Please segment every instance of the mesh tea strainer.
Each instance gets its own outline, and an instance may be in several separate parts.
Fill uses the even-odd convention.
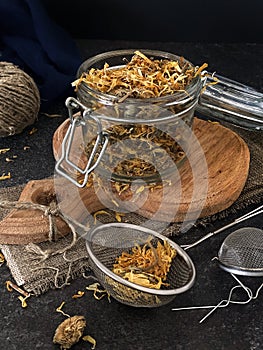
[[[218,259],[220,267],[229,272],[235,274],[249,276],[263,276],[263,230],[257,228],[251,227],[244,227],[233,232],[229,235],[226,238],[223,242],[218,253]]]
[[[131,306],[140,307],[158,307],[168,303],[174,299],[176,295],[185,292],[193,285],[195,278],[195,268],[191,260],[184,250],[178,245],[169,239],[154,231],[144,227],[125,223],[111,223],[98,226],[89,232],[86,238],[87,240],[86,244],[89,258],[90,266],[101,285],[109,292],[112,297],[120,302]],[[123,251],[130,251],[137,244],[143,247],[149,240],[150,235],[152,247],[156,247],[158,241],[162,242],[167,241],[171,247],[175,248],[177,253],[173,259],[166,280],[168,286],[157,289],[145,287],[127,280],[114,273],[112,269],[117,257],[121,255]]]
[[[245,227],[237,230],[228,235],[223,242],[219,250],[217,259],[220,267],[231,274],[234,279],[238,282],[238,285],[234,286],[230,291],[228,298],[220,301],[216,306],[200,306],[177,308],[172,309],[173,311],[182,310],[211,308],[212,310],[204,317],[199,321],[202,322],[218,308],[227,307],[230,303],[241,304],[246,304],[252,300],[257,298],[259,293],[263,286],[262,282],[254,295],[250,288],[246,286],[238,279],[236,275],[239,275],[253,277],[263,277],[263,230],[252,227]],[[243,288],[248,297],[247,299],[238,301],[232,299],[233,291],[238,288]]]

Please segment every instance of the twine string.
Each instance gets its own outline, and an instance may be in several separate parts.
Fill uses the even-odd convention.
[[[0,106],[1,104],[0,113],[0,137],[10,136],[21,132],[25,127],[34,123],[37,118],[40,106],[40,96],[38,88],[33,79],[25,72],[13,64],[8,62],[0,62]]]
[[[49,249],[44,250],[34,243],[29,243],[26,247],[27,250],[41,257],[41,262],[52,256],[59,254],[63,254],[67,251],[74,247],[77,242],[82,236],[79,236],[76,231],[75,226],[79,226],[85,233],[87,231],[88,227],[76,222],[72,219],[67,218],[60,210],[58,206],[55,201],[50,201],[49,205],[45,205],[31,202],[11,201],[0,201],[0,208],[9,210],[13,209],[22,210],[28,210],[26,209],[35,210],[41,210],[48,219],[49,221],[49,235],[48,240],[53,243],[57,238],[58,234],[58,230],[56,222],[56,218],[59,217],[67,224],[72,234],[72,239],[70,243],[66,247],[52,251]]]

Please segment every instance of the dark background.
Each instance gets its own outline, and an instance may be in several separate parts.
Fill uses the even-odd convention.
[[[84,278],[75,279],[70,286],[61,290],[51,290],[38,298],[29,298],[27,309],[22,309],[16,293],[9,293],[5,288],[5,281],[12,279],[8,265],[1,266],[0,283],[2,287],[0,291],[0,348],[11,350],[58,350],[60,346],[52,345],[52,338],[57,325],[64,320],[64,316],[55,311],[62,301],[66,302],[64,311],[71,315],[84,314],[88,322],[85,334],[90,334],[96,338],[97,344],[96,350],[165,350],[262,350],[263,333],[262,322],[262,289],[258,298],[245,305],[233,305],[219,310],[204,323],[199,324],[199,320],[206,314],[208,310],[199,310],[172,312],[171,307],[215,304],[228,296],[230,290],[236,283],[230,275],[218,267],[217,261],[210,261],[216,255],[223,240],[232,229],[218,235],[198,246],[189,253],[195,264],[197,271],[197,281],[188,293],[177,296],[171,304],[159,308],[146,310],[128,307],[113,300],[110,304],[106,299],[97,302],[90,293],[77,300],[71,298],[78,290],[84,290],[88,283]],[[83,57],[89,57],[104,51],[128,47],[160,49],[169,52],[180,53],[196,64],[207,61],[211,70],[254,87],[262,91],[263,86],[262,61],[263,45],[258,43],[262,43],[262,0],[252,0],[246,3],[242,0],[202,1],[189,0],[184,2],[168,1],[159,2],[144,0],[129,2],[125,1],[53,0],[42,0],[52,18],[76,39],[83,39],[81,45]],[[12,174],[11,179],[1,182],[1,186],[15,186],[32,180],[53,176],[55,162],[52,151],[52,136],[57,128],[67,116],[64,99],[53,102],[49,107],[48,113],[62,115],[56,119],[41,114],[35,126],[38,131],[31,135],[28,128],[21,134],[0,140],[2,144],[1,148],[11,148],[10,156],[19,155],[15,162],[6,162],[4,154],[1,159],[1,170]],[[190,242],[205,234],[221,227],[249,211],[252,206],[198,228],[191,234],[180,237],[179,244]],[[242,279],[254,292],[263,279],[253,278]],[[262,228],[262,216],[253,218],[241,225]],[[90,345],[82,341],[73,348],[79,350],[90,349]],[[239,292],[236,298],[243,300],[247,296]],[[31,146],[27,151],[22,151],[25,145]]]
[[[246,1],[242,0],[190,0],[186,1],[166,0],[161,1],[151,0],[98,0],[94,1],[84,0],[66,0],[62,1],[54,0],[42,0],[50,16],[75,38],[119,40],[130,40],[188,42],[239,42],[262,43],[262,26],[263,0]]]

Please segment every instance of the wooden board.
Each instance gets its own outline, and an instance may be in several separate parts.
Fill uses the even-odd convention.
[[[105,187],[105,194],[101,190],[98,197],[93,188],[78,189],[78,197],[76,201],[82,200],[89,213],[105,208],[114,209],[112,203],[117,201],[119,205],[115,207],[115,211],[134,211],[148,219],[170,222],[181,222],[185,220],[192,220],[214,214],[227,208],[238,198],[245,184],[248,175],[250,156],[248,147],[241,137],[229,129],[217,123],[213,123],[194,118],[193,130],[200,147],[194,148],[188,158],[180,168],[178,175],[170,177],[170,184],[160,188],[156,188],[149,191],[144,191],[131,202],[123,195],[114,194],[112,198],[107,193],[107,187],[111,186],[111,182],[104,181]],[[54,156],[58,160],[60,146],[69,124],[67,119],[54,134],[53,141]],[[72,206],[72,213],[78,205],[73,198],[66,198],[67,205]],[[74,217],[81,220],[83,212]],[[136,210],[132,209],[137,206]]]
[[[43,211],[38,209],[36,210],[28,208],[29,209],[12,209],[9,213],[0,223],[0,244],[20,244],[37,243],[49,240],[50,229],[49,218],[45,215]],[[33,180],[28,182],[24,188],[21,194],[18,202],[21,204],[24,203],[33,203],[48,206],[51,200],[55,198],[53,179],[44,179],[42,180]],[[56,217],[55,221],[57,229],[58,238],[66,235],[71,232],[68,226],[60,217]]]
[[[193,130],[199,147],[194,147],[188,155],[188,160],[184,162],[177,173],[170,177],[168,182],[161,188],[155,187],[150,190],[146,187],[143,191],[139,190],[141,185],[133,185],[133,195],[131,196],[129,191],[121,194],[109,191],[112,187],[112,182],[105,179],[101,180],[99,188],[95,186],[79,188],[62,178],[55,181],[55,187],[53,179],[33,180],[26,185],[21,194],[19,201],[48,205],[51,198],[59,195],[62,200],[60,204],[62,208],[66,208],[68,214],[80,223],[84,222],[87,217],[87,213],[92,214],[97,211],[107,208],[120,212],[135,212],[148,219],[166,222],[178,222],[189,221],[214,214],[227,208],[238,198],[245,184],[248,174],[250,157],[248,148],[245,142],[235,133],[221,125],[208,122],[198,119],[194,119]],[[49,220],[40,210],[25,209],[21,210],[13,209],[0,223],[0,244],[26,244],[32,242],[41,242],[49,239]],[[55,159],[59,157],[61,144],[69,124],[67,119],[56,131],[53,138],[53,147]],[[57,216],[56,221],[59,233],[62,237],[69,233],[69,227]],[[78,154],[77,158],[80,166],[80,159]],[[76,137],[77,145],[80,139]]]

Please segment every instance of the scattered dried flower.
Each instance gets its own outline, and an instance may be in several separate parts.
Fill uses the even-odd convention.
[[[142,246],[136,244],[131,250],[131,252],[123,252],[116,260],[116,262],[113,267],[113,272],[125,279],[129,280],[131,282],[150,288],[160,289],[166,279],[168,273],[171,265],[172,260],[176,255],[176,250],[165,240],[162,244],[159,240],[155,248],[152,244],[150,238],[149,241]]]
[[[4,149],[0,149],[0,154],[4,154],[10,150],[10,148],[2,148]]]
[[[100,210],[98,211],[93,214],[94,220],[94,226],[97,222],[97,216],[100,215],[110,215],[107,211],[103,210]]]
[[[60,345],[62,350],[65,349],[69,349],[75,344],[79,341],[83,334],[84,329],[86,326],[86,321],[84,316],[80,316],[76,315],[68,318],[61,323],[57,328],[55,332],[55,334],[53,338],[53,343],[58,344]]]
[[[98,282],[91,284],[85,289],[93,291],[93,295],[95,299],[100,300],[105,296],[107,295],[109,303],[110,301],[110,295],[107,290],[99,288],[100,284]],[[102,295],[97,295],[98,293]]]
[[[71,297],[74,299],[75,299],[83,297],[85,293],[84,291],[79,291]]]
[[[60,313],[61,313],[65,316],[69,318],[70,318],[70,315],[66,314],[62,309],[65,303],[66,302],[62,302],[60,306],[55,310]]]
[[[19,287],[14,283],[10,281],[7,281],[5,282],[7,290],[10,292],[12,292],[14,290],[16,291],[25,297],[31,296],[29,295],[31,294],[25,291],[21,288]]]
[[[93,345],[91,349],[93,349],[91,350],[95,349],[96,345],[96,340],[92,337],[89,335],[85,335],[87,336],[82,337],[82,340],[87,341]]]
[[[36,131],[37,133],[37,128],[33,127],[29,132],[29,135],[31,135],[35,133]]]
[[[26,298],[27,300],[30,296],[30,294],[24,297],[20,296],[18,298],[21,302],[22,308],[26,308],[27,306]]]
[[[116,212],[115,213],[115,217],[118,222],[121,222],[122,221],[122,217],[126,215],[124,213]]]
[[[0,254],[0,267],[3,263],[4,265],[5,259],[5,258],[3,254],[1,252]]]
[[[0,181],[10,179],[11,178],[11,174],[9,171],[8,174],[3,173],[0,177]]]
[[[61,117],[63,116],[60,114],[55,114],[41,113],[44,115],[50,118],[54,118]]]
[[[11,292],[14,290],[21,294],[18,298],[20,300],[22,304],[22,308],[23,308],[27,307],[27,303],[26,301],[31,295],[31,294],[25,291],[21,288],[17,286],[17,285],[10,281],[6,281],[5,283],[8,291]]]

